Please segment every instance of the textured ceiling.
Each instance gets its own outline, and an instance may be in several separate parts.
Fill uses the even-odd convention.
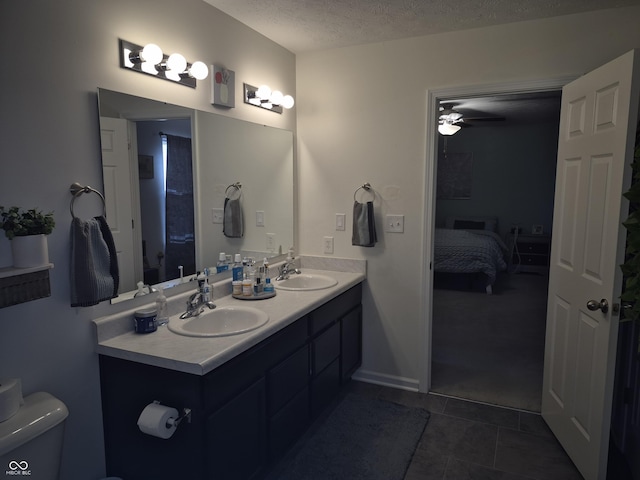
[[[384,1],[360,0],[203,0],[291,51],[297,53],[433,34],[550,17],[632,5],[640,5],[640,0],[390,0]]]

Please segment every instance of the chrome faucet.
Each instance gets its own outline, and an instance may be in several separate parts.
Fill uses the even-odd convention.
[[[278,271],[279,273],[277,277],[276,276],[276,281],[284,280],[289,278],[292,273],[298,274],[302,273],[296,266],[294,262],[294,258],[288,258],[283,265],[280,266]]]
[[[187,303],[187,311],[179,316],[182,319],[197,317],[204,311],[205,308],[213,309],[217,307],[209,298],[208,292],[205,292],[205,288],[208,288],[208,284],[199,285],[198,291],[191,295]]]

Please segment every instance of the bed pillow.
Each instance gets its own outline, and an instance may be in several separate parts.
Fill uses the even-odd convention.
[[[455,220],[453,226],[454,229],[480,230],[485,230],[485,221],[457,220]]]
[[[498,218],[491,216],[447,216],[445,223],[445,228],[452,229],[459,229],[463,228],[470,229],[482,229],[490,231],[497,232],[497,226]],[[481,228],[476,226],[474,227],[466,227],[454,226],[459,222],[463,222],[484,223],[484,226]]]

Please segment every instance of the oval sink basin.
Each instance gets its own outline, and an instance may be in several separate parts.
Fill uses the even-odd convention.
[[[338,283],[334,278],[328,276],[315,274],[293,274],[288,279],[277,281],[275,281],[275,289],[301,291],[318,290],[332,287]]]
[[[267,314],[255,308],[244,306],[230,306],[228,307],[218,307],[212,310],[206,310],[197,317],[182,319],[176,317],[171,319],[168,325],[169,330],[177,334],[196,337],[214,337],[235,335],[248,332],[256,329],[266,324],[269,319]]]

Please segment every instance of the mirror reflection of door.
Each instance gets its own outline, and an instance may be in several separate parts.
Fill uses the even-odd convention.
[[[139,170],[139,194],[141,210],[141,236],[143,256],[144,283],[150,285],[179,277],[179,266],[183,267],[185,276],[195,273],[194,201],[193,194],[191,137],[191,119],[172,119],[163,121],[136,121]]]

